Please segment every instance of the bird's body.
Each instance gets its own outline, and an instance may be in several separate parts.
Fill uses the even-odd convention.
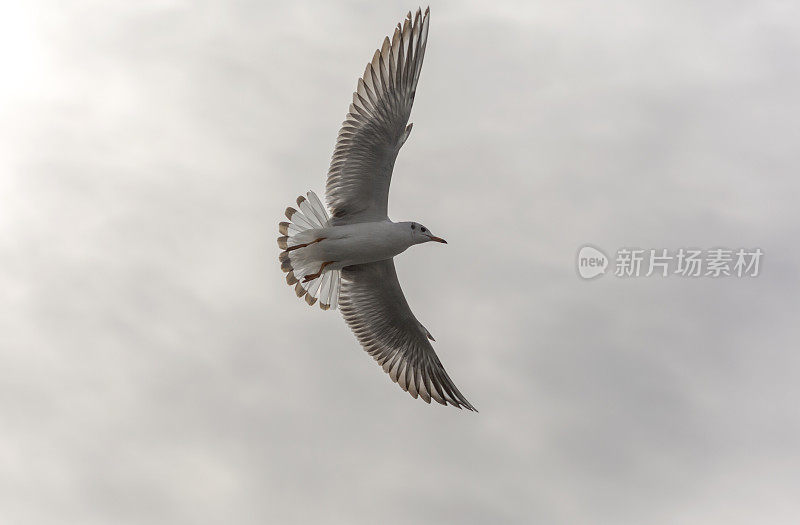
[[[290,207],[285,211],[289,222],[280,222],[278,244],[282,251],[279,258],[289,284],[310,306],[318,302],[324,310],[339,308],[344,318],[366,351],[372,355],[395,382],[415,398],[475,410],[449,378],[431,345],[432,335],[413,315],[398,282],[392,258],[415,244],[444,241],[416,222],[392,222],[388,216],[388,192],[396,156],[410,134],[411,127],[408,123],[427,43],[429,13],[418,10],[414,18],[409,13],[402,26],[398,25],[391,40],[386,38],[359,80],[349,112],[338,137],[326,184],[327,209],[313,191],[297,198],[298,209]]]
[[[411,234],[412,230],[405,224],[387,220],[334,226],[329,226],[309,231],[310,236],[322,240],[303,249],[307,256],[320,264],[326,261],[334,261],[325,268],[331,270],[339,270],[352,265],[370,263],[391,258],[401,253],[414,244],[414,239]]]

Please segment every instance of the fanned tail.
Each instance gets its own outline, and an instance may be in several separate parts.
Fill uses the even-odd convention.
[[[304,277],[317,272],[322,262],[312,256],[305,246],[319,240],[319,230],[329,226],[329,218],[324,205],[313,191],[309,191],[305,197],[300,196],[296,199],[299,210],[289,206],[285,213],[290,222],[280,222],[279,231],[282,236],[277,239],[278,246],[283,250],[279,256],[282,270],[287,273],[286,280],[288,285],[294,285],[297,296],[306,300],[307,304],[313,305],[318,299],[323,310],[337,309],[341,277],[340,270],[325,270],[319,277],[305,282]]]

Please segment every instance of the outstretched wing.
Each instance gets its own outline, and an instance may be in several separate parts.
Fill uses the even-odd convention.
[[[339,133],[326,184],[326,198],[335,225],[387,219],[388,194],[394,164],[398,152],[410,132],[411,126],[406,127],[410,114],[425,52],[428,30],[429,12],[427,8],[423,17],[419,9],[413,20],[410,11],[402,26],[398,24],[391,41],[386,36],[381,49],[377,50],[358,83],[349,112]]]
[[[402,388],[415,398],[422,397],[428,404],[432,399],[440,403],[477,411],[460,392],[449,377],[428,339],[430,334],[412,313],[401,289],[392,259],[372,263],[350,266],[343,268],[339,307],[344,318],[364,348]]]

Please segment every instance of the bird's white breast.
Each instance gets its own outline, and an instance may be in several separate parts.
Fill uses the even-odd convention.
[[[404,251],[412,244],[411,235],[402,225],[388,221],[370,222],[328,227],[320,230],[320,236],[326,239],[315,245],[318,253],[314,255],[325,261],[334,261],[334,268],[342,268],[350,265],[368,263],[388,259]]]

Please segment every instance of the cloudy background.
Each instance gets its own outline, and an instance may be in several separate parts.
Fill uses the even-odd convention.
[[[473,414],[416,401],[400,390],[359,347],[338,314],[307,308],[286,285],[276,259],[277,222],[297,195],[311,188],[321,193],[335,138],[360,72],[382,39],[414,4],[399,2],[44,2],[5,3],[0,19],[0,522],[18,524],[392,523],[698,524],[797,523],[800,518],[800,358],[798,354],[800,195],[800,11],[795,2],[433,2],[430,41],[412,119],[414,132],[398,158],[389,209],[393,219],[423,221],[451,244],[418,246],[398,258],[398,273],[414,311],[437,338],[436,350],[456,383],[481,412]],[[765,253],[759,278],[656,278],[579,280],[574,267],[577,248],[587,242],[603,248],[760,247]]]

